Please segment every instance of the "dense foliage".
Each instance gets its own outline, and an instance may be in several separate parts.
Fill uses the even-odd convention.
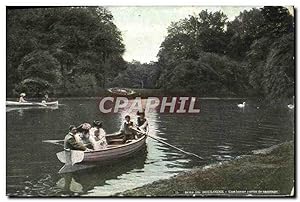
[[[226,15],[219,11],[214,13],[205,10],[194,16],[190,16],[177,22],[172,23],[168,29],[168,34],[160,47],[158,65],[161,70],[161,74],[157,83],[158,87],[168,89],[183,89],[197,93],[204,96],[211,95],[215,95],[257,96],[265,98],[268,101],[276,101],[287,98],[291,98],[294,93],[294,26],[293,17],[285,7],[264,7],[263,8],[244,11],[232,21],[228,21]]]
[[[89,95],[93,94],[100,88],[104,87],[109,80],[117,75],[119,71],[124,70],[126,62],[121,58],[125,48],[122,42],[122,38],[120,32],[113,22],[113,17],[110,12],[101,7],[58,7],[54,8],[33,8],[27,9],[17,8],[8,8],[7,13],[7,91],[8,96],[20,93],[25,92],[30,96],[40,96],[46,93],[58,95]]]
[[[291,98],[294,94],[294,53],[294,18],[285,7],[264,7],[259,9],[255,8],[241,12],[234,20],[229,21],[226,15],[220,11],[214,12],[202,11],[198,14],[172,23],[168,28],[168,33],[161,45],[158,55],[158,62],[154,62],[142,64],[137,61],[125,62],[121,56],[125,50],[120,32],[113,22],[113,17],[111,13],[102,7],[57,7],[53,8],[7,9],[7,92],[8,96],[24,92],[32,96],[39,96],[46,93],[63,96],[75,95],[79,96],[94,95],[101,88],[118,86],[136,88],[160,88],[166,90],[185,91],[205,96],[252,96],[264,98],[268,102]]]
[[[154,63],[145,63],[143,64],[137,61],[133,61],[130,63],[128,63],[126,70],[122,72],[120,72],[110,85],[113,86],[117,86],[135,88],[154,88],[156,87],[156,83],[158,79],[159,74],[159,70],[158,66]]]

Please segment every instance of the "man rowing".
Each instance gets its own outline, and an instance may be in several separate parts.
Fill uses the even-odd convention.
[[[126,140],[135,139],[135,131],[131,129],[134,126],[132,120],[131,122],[131,117],[128,115],[126,115],[125,118],[125,120],[121,126],[120,132],[125,136],[125,142]]]
[[[143,110],[142,112],[138,111],[137,114],[138,115],[137,120],[137,126],[140,131],[144,132],[146,131],[148,126],[148,122],[146,118],[145,117],[145,113]]]
[[[78,141],[78,138],[76,138],[77,129],[76,126],[72,125],[69,128],[69,133],[65,136],[64,143],[64,149],[67,150],[78,150],[85,151],[88,149],[81,143],[83,142]]]

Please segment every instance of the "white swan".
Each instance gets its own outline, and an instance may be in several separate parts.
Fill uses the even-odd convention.
[[[290,104],[288,105],[287,105],[289,109],[294,109],[294,104]]]
[[[246,103],[247,102],[244,102],[241,104],[236,105],[240,108],[244,108]]]

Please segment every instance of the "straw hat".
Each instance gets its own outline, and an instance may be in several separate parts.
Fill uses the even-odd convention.
[[[82,129],[89,130],[91,127],[92,126],[88,123],[83,123],[82,125]]]
[[[21,97],[25,97],[27,95],[25,93],[21,93],[20,95]]]

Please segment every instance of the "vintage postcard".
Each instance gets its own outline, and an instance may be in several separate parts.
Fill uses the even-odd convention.
[[[6,6],[6,195],[12,197],[212,197],[295,197],[295,192],[295,39],[295,8],[291,6],[105,6],[27,7]]]

